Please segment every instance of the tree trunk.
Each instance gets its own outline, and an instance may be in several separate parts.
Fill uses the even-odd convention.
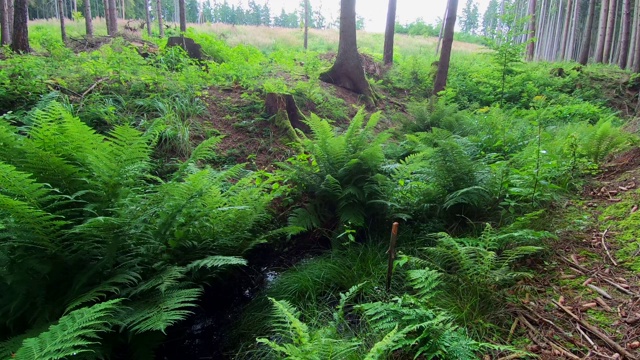
[[[568,0],[567,5],[564,23],[562,35],[560,51],[559,50],[560,56],[559,60],[563,61],[566,60],[567,49],[569,34],[570,27],[571,23],[570,22],[573,10],[572,5],[572,0]]]
[[[572,25],[569,38],[565,57],[567,60],[571,60],[575,59],[575,53],[577,42],[577,38],[579,29],[579,25],[581,9],[581,0],[576,0],[574,3],[574,8],[572,18]]]
[[[396,18],[397,0],[389,0],[387,18],[385,34],[385,38],[383,56],[383,60],[385,65],[389,65],[393,63],[394,48],[394,44],[395,28]]]
[[[436,49],[436,54],[435,52],[436,57],[438,56],[440,49],[443,37],[444,30],[445,26],[445,19],[447,18],[448,12],[448,6],[445,10],[445,11],[444,15],[442,19],[442,23],[438,38],[438,41]]]
[[[11,43],[10,37],[9,22],[9,14],[7,0],[0,0],[0,45],[7,45]]]
[[[8,25],[9,31],[9,37],[12,41],[14,29],[15,11],[15,4],[14,0],[7,0],[8,14],[8,19],[9,27]]]
[[[305,50],[309,49],[308,48],[308,32],[310,15],[309,14],[309,0],[305,0],[304,5],[305,5],[304,14],[305,18],[304,25],[304,43],[303,45]]]
[[[623,69],[627,69],[627,64],[629,49],[630,39],[631,17],[631,0],[624,0],[623,8],[622,31],[622,37],[620,43],[620,47],[619,66]]]
[[[108,0],[103,0],[104,16],[107,29],[107,33],[109,33],[110,26],[109,22],[108,9],[109,5],[108,4]]]
[[[86,36],[88,38],[92,38],[93,36],[93,25],[92,21],[91,4],[91,0],[84,0],[84,14],[85,18]]]
[[[611,0],[609,5],[609,9],[607,19],[607,26],[605,42],[604,47],[603,62],[610,63],[610,59],[612,50],[613,40],[615,30],[615,26],[616,4],[617,0]]]
[[[15,0],[14,7],[13,34],[12,43],[12,51],[20,53],[26,53],[30,51],[28,35],[28,0]]]
[[[157,2],[157,12],[159,27],[159,34],[160,38],[164,37],[164,27],[162,13],[162,5],[161,0],[156,0]]]
[[[601,9],[600,14],[598,29],[598,39],[596,47],[595,60],[593,60],[597,63],[604,63],[604,50],[606,39],[607,19],[610,0],[603,0]]]
[[[529,21],[528,30],[528,34],[526,56],[527,61],[532,61],[534,56],[535,46],[534,39],[536,35],[536,0],[529,0],[528,16],[530,17]]]
[[[636,31],[635,46],[633,57],[634,57],[633,66],[633,72],[638,73],[640,72],[640,20],[637,23]],[[635,17],[640,18],[640,0],[636,5],[635,13]]]
[[[585,34],[583,38],[582,48],[579,59],[579,63],[583,65],[587,64],[589,57],[590,47],[592,35],[593,26],[595,15],[595,6],[596,0],[590,0],[589,4]]]
[[[59,13],[60,21],[61,35],[63,43],[67,43],[67,38],[65,24],[65,15],[63,9],[63,0],[56,0],[58,1]]]
[[[635,0],[633,7],[634,11],[633,12],[633,19],[632,23],[631,32],[630,48],[628,56],[628,62],[627,66],[632,69],[635,63],[635,58],[634,58],[636,42],[638,23],[639,18],[638,17],[638,8],[639,0]]]
[[[341,0],[340,28],[339,39],[339,46],[336,60],[332,67],[327,72],[320,74],[320,80],[329,83],[348,89],[357,93],[365,95],[369,104],[373,103],[371,88],[366,78],[357,47],[356,24],[356,13],[355,8],[356,0]]]
[[[150,5],[151,5],[149,0],[144,0],[146,13],[146,22],[147,32],[149,37],[152,37],[151,20],[151,16]],[[84,1],[88,1],[90,0],[86,0]]]
[[[458,5],[458,0],[449,0],[443,40],[442,49],[435,81],[433,93],[435,95],[444,90],[446,86],[450,62],[451,53],[453,42],[455,25]]]
[[[111,36],[115,36],[118,30],[117,23],[117,17],[116,0],[107,0],[108,7],[107,11],[108,25],[108,35]]]
[[[185,4],[185,0],[178,0],[179,14],[180,31],[183,33],[186,32],[186,17]]]

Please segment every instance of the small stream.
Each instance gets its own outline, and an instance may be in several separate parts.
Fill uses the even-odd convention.
[[[272,249],[265,248],[254,251],[249,257],[249,266],[226,273],[206,287],[199,306],[191,311],[195,313],[184,321],[168,329],[166,339],[156,350],[156,360],[225,360],[234,358],[231,340],[232,329],[240,317],[245,306],[270,284],[278,278],[280,270],[288,268],[304,258],[319,253],[319,249],[310,249],[289,251],[285,254],[277,253]]]

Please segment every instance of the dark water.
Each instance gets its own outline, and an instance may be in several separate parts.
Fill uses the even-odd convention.
[[[205,287],[205,291],[198,308],[194,310],[194,315],[168,330],[166,339],[156,351],[156,360],[190,360],[207,359],[220,360],[233,359],[234,355],[231,336],[234,324],[240,319],[243,308],[263,290],[267,285],[278,277],[280,271],[293,265],[303,258],[319,254],[323,249],[316,246],[305,246],[290,250],[284,253],[265,248],[256,250],[248,257],[249,266],[223,275],[217,280]]]

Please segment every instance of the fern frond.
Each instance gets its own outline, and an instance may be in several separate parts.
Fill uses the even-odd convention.
[[[199,260],[194,261],[187,265],[186,269],[190,271],[200,269],[204,267],[208,269],[215,268],[219,268],[229,266],[239,265],[243,266],[247,264],[247,261],[244,259],[239,257],[225,256],[209,256],[209,257]]]
[[[178,179],[185,175],[186,170],[191,166],[200,161],[209,159],[215,156],[214,150],[216,145],[219,144],[222,138],[220,137],[212,137],[205,140],[198,145],[192,152],[188,160],[182,163],[174,175],[172,179]]]
[[[141,278],[139,274],[132,272],[118,274],[104,282],[90,291],[75,299],[67,306],[65,313],[72,311],[85,304],[100,301],[98,300],[106,299],[109,294],[119,294],[122,287],[130,287],[138,283]]]
[[[20,360],[51,360],[62,359],[86,352],[92,351],[91,346],[97,344],[101,333],[109,331],[114,324],[114,316],[121,306],[121,298],[97,304],[87,308],[83,308],[73,311],[59,319],[58,323],[49,327],[48,331],[42,333],[34,338],[25,339],[13,358]]]
[[[163,334],[168,327],[188,317],[193,312],[187,309],[196,307],[196,302],[202,293],[202,289],[196,288],[189,288],[185,289],[169,289],[150,297],[139,303],[131,304],[132,310],[123,317],[122,322],[127,328],[136,333],[141,333],[151,331],[161,331]]]
[[[398,332],[398,325],[386,335],[385,335],[383,339],[374,344],[374,345],[366,355],[364,360],[373,360],[386,359],[389,352],[395,349],[399,346],[398,340],[404,336],[404,334]]]
[[[299,319],[300,314],[298,310],[293,307],[289,302],[282,300],[281,301],[269,298],[273,305],[274,309],[273,317],[274,319],[274,326],[276,332],[284,336],[295,345],[302,346],[309,344],[311,338],[309,331],[308,326]]]

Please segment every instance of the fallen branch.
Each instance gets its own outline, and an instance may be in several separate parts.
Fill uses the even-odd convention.
[[[576,328],[581,335],[588,341],[591,346],[597,349],[597,347],[596,345],[586,333],[581,329],[579,324],[576,324]]]
[[[601,297],[597,297],[595,300],[602,308],[608,312],[613,312],[613,310]]]
[[[586,286],[595,291],[601,295],[605,298],[610,300],[614,298],[604,290],[592,284],[586,284],[588,285]]]
[[[580,318],[568,309],[554,300],[551,300],[553,303],[570,316],[586,329],[590,332],[595,335],[603,341],[608,345],[614,350],[628,359],[633,360],[638,360],[637,357],[632,354],[619,344],[613,340],[594,326],[588,323],[584,320]]]
[[[84,92],[82,93],[81,98],[82,99],[88,94],[95,89],[96,86],[106,80],[106,78],[100,78],[91,86]]]
[[[606,244],[605,239],[606,241],[606,236],[609,230],[609,228],[607,228],[602,235],[601,240],[602,245],[606,252],[606,253],[610,260],[614,265],[614,266],[618,266],[617,262],[614,260]]]
[[[562,256],[558,257],[565,262],[571,267],[575,270],[576,270],[583,274],[591,273],[592,271]]]
[[[608,279],[604,278],[602,278],[602,280],[608,283],[620,291],[629,295],[636,295],[636,294],[618,284]]]

